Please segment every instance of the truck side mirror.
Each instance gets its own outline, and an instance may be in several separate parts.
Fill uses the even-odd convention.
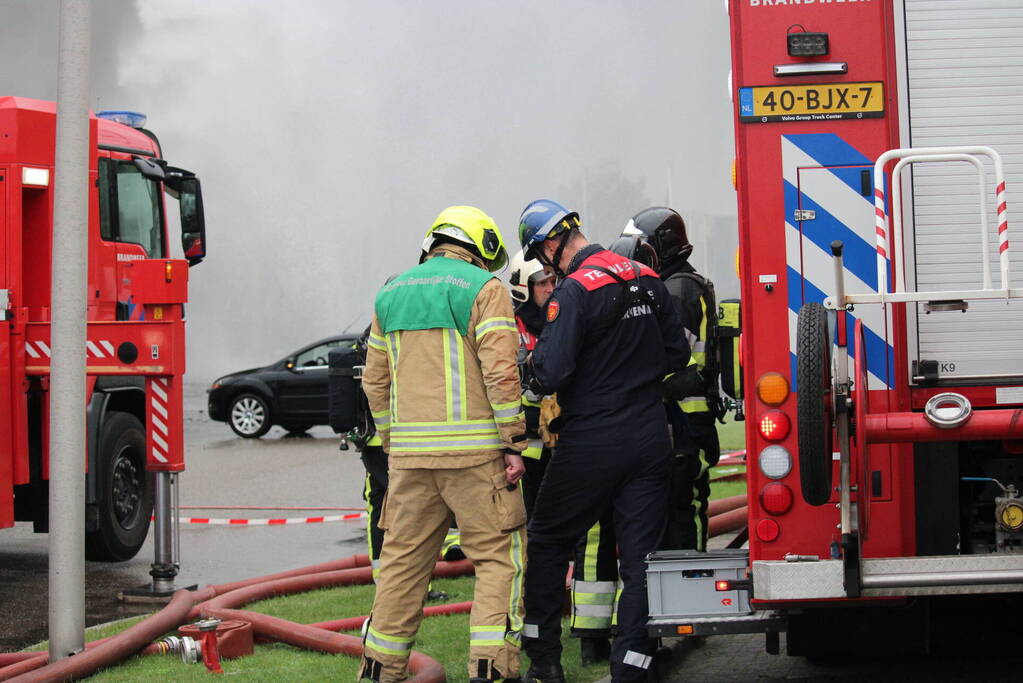
[[[166,162],[160,163],[163,160],[157,160],[139,156],[133,156],[133,164],[145,178],[152,180],[164,181],[166,176],[164,169]]]
[[[183,178],[178,181],[178,188],[182,237],[182,247],[184,255],[190,266],[196,265],[202,261],[206,254],[206,243],[204,214],[200,181],[195,176],[188,178]]]

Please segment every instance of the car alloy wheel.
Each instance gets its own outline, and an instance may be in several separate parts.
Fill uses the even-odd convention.
[[[269,418],[267,406],[259,397],[248,394],[238,398],[232,403],[230,417],[231,425],[234,431],[239,435],[246,438],[253,438],[261,436],[269,429]]]

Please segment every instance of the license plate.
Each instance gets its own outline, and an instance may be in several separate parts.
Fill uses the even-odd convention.
[[[884,113],[884,99],[883,82],[859,82],[806,85],[744,87],[739,89],[740,120],[744,122],[821,121],[882,117]]]

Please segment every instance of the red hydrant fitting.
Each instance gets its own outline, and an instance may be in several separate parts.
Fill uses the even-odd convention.
[[[201,634],[201,650],[204,664],[209,672],[217,674],[223,674],[224,672],[220,665],[220,661],[217,643],[216,631],[221,622],[216,618],[209,618],[198,621],[195,625],[199,628]]]

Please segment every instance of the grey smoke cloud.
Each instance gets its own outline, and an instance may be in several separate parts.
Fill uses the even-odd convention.
[[[605,243],[617,235],[627,218],[647,204],[671,202],[688,220],[698,250],[693,259],[717,281],[719,296],[738,294],[733,271],[735,198],[728,171],[733,155],[730,105],[727,98],[728,36],[725,3],[713,0],[643,2],[524,1],[354,2],[239,0],[109,0],[95,3],[92,93],[95,107],[144,110],[170,161],[197,172],[203,180],[211,256],[191,273],[189,373],[196,380],[268,361],[311,339],[366,324],[374,294],[387,276],[415,264],[423,235],[438,212],[450,203],[476,204],[496,218],[512,251],[517,250],[517,216],[527,201],[545,195],[579,209],[588,232]],[[0,92],[52,99],[56,94],[56,2],[1,2],[0,51],[12,68],[0,76]]]

